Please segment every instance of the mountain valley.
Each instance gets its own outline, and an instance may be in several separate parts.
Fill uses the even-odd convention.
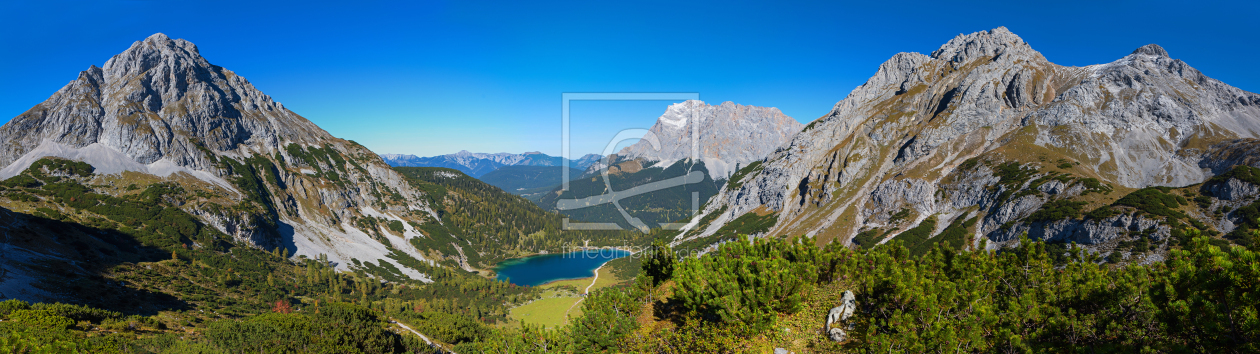
[[[591,154],[572,160],[539,153],[460,153],[430,157],[376,153],[355,141],[338,138],[268,96],[236,72],[211,64],[191,42],[157,33],[90,68],[0,129],[0,353],[605,353],[1128,352],[1260,352],[1260,96],[1212,79],[1152,43],[1109,63],[1079,67],[1056,65],[1005,27],[955,36],[929,54],[897,53],[821,117],[805,125],[776,108],[692,100],[667,105],[645,138],[609,156]],[[571,257],[615,251],[581,263],[587,278],[527,274],[537,282],[513,284],[504,265],[534,257]]]

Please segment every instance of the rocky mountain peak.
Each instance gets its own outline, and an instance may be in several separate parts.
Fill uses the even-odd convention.
[[[404,240],[422,235],[410,227],[401,237],[383,238],[377,230],[352,222],[364,217],[421,222],[438,218],[405,179],[361,145],[333,137],[313,123],[280,105],[236,73],[208,62],[191,42],[158,33],[134,43],[99,67],[91,66],[43,102],[0,126],[0,178],[13,177],[44,157],[57,157],[91,163],[97,176],[116,175],[124,183],[145,183],[157,179],[210,194],[199,194],[200,201],[185,203],[178,207],[223,233],[267,250],[280,246],[311,258],[324,254],[343,269],[349,260],[387,259],[391,246],[424,260]],[[131,180],[126,171],[153,176]],[[416,279],[428,279],[415,270],[404,272]],[[384,199],[379,196],[396,193],[397,197]],[[250,205],[241,209],[230,205]]]
[[[112,77],[130,77],[147,71],[161,65],[176,67],[189,66],[210,66],[200,54],[196,46],[190,42],[183,39],[177,39],[173,40],[161,33],[157,33],[141,41],[136,41],[126,50],[114,56],[106,62],[103,68],[106,73]]]
[[[1149,55],[1166,58],[1169,58],[1169,55],[1165,49],[1160,46],[1156,44],[1149,44],[1136,49],[1130,54],[1139,55]]]
[[[1022,38],[1002,26],[988,31],[982,31],[964,35],[960,34],[942,46],[931,54],[931,58],[955,62],[968,62],[983,57],[997,57],[1003,54],[1020,54],[1040,56]]]
[[[723,179],[735,172],[735,166],[744,166],[753,161],[761,159],[792,138],[802,129],[803,125],[794,119],[785,115],[778,108],[740,105],[729,101],[716,105],[710,105],[698,100],[690,100],[670,105],[665,112],[649,130],[657,136],[661,145],[658,151],[648,141],[642,140],[620,151],[617,155],[626,158],[661,162],[657,166],[664,167],[681,160],[691,158],[693,124],[698,123],[699,154],[713,179]]]
[[[117,158],[100,158],[89,163],[104,163],[98,169],[116,165],[123,169],[136,169],[128,160],[144,166],[165,160],[180,167],[217,173],[215,166],[201,148],[217,152],[234,150],[247,155],[253,151],[274,152],[287,143],[312,143],[332,137],[307,120],[289,111],[233,72],[211,64],[202,57],[194,44],[159,33],[131,44],[127,49],[112,57],[101,67],[91,66],[50,98],[8,122],[0,130],[0,165],[18,164],[1,171],[0,175],[13,175],[40,155],[65,148],[80,149],[97,144],[104,155],[122,155]]]
[[[714,197],[704,213],[720,212],[708,226],[687,231],[681,238],[708,237],[728,222],[756,208],[777,213],[778,221],[770,234],[806,234],[843,241],[872,229],[894,234],[933,217],[938,230],[961,217],[978,217],[975,235],[995,241],[1011,240],[1021,229],[1011,228],[1051,201],[1064,202],[1066,197],[1028,190],[1019,198],[1005,199],[1024,186],[1011,184],[1008,173],[1017,165],[1048,179],[1052,173],[1103,186],[1137,189],[1153,186],[1178,187],[1200,183],[1233,165],[1216,160],[1243,161],[1260,135],[1260,96],[1211,79],[1180,60],[1170,59],[1164,49],[1152,43],[1110,63],[1079,67],[1055,65],[1004,27],[954,37],[930,55],[900,53],[887,60],[871,78],[781,148],[771,153],[756,170]],[[902,209],[915,216],[903,225],[889,220]],[[1072,237],[1068,231],[1045,233],[1045,239]],[[1105,238],[1081,236],[1080,243],[1099,243]]]

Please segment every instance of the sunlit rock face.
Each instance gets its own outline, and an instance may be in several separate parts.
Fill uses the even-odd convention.
[[[776,213],[779,219],[769,234],[815,235],[822,242],[847,242],[859,232],[878,229],[892,236],[935,216],[937,234],[958,217],[977,218],[973,240],[1008,241],[1026,231],[1037,238],[1102,243],[1127,230],[1152,227],[1150,221],[1121,218],[1097,221],[1076,220],[1034,225],[1023,220],[1053,200],[1085,200],[1091,209],[1110,203],[1131,190],[1151,186],[1184,186],[1199,183],[1238,164],[1258,164],[1254,154],[1260,134],[1260,96],[1207,77],[1156,45],[1146,45],[1111,63],[1079,67],[1057,66],[1005,27],[955,37],[929,55],[901,52],[879,66],[874,76],[837,103],[831,112],[811,123],[735,185],[729,185],[709,202],[701,216],[714,221],[690,226],[679,241],[712,235],[727,223],[751,211]],[[1014,181],[997,170],[1007,162],[1034,171]],[[1123,193],[1084,193],[1089,178]],[[909,219],[894,221],[891,215],[907,210]],[[1048,184],[1053,175],[1071,174]]]
[[[803,125],[794,119],[785,115],[776,108],[739,105],[728,101],[717,105],[709,105],[697,100],[690,100],[668,106],[666,111],[649,130],[656,136],[660,145],[659,149],[645,139],[625,148],[617,154],[621,158],[657,162],[657,166],[664,167],[678,161],[695,157],[703,161],[713,179],[724,179],[733,174],[737,166],[746,166],[750,163],[762,159],[787,142],[800,131]],[[692,139],[693,134],[699,139]]]
[[[100,67],[92,66],[45,101],[0,126],[0,179],[16,175],[41,157],[54,156],[92,163],[98,174],[118,174],[128,170],[183,183],[207,184],[224,198],[186,203],[180,207],[221,232],[264,249],[287,248],[293,256],[325,254],[343,270],[352,259],[395,262],[386,258],[392,247],[417,259],[425,260],[405,239],[424,236],[405,222],[405,231],[381,238],[382,231],[362,228],[353,221],[365,217],[422,223],[437,218],[420,191],[413,188],[374,153],[354,142],[338,139],[257,89],[246,79],[203,58],[194,44],[158,33],[135,43]],[[259,190],[243,191],[235,182],[246,172],[260,176]],[[426,274],[395,264],[411,277],[427,281]],[[261,212],[242,212],[236,203],[253,203]]]

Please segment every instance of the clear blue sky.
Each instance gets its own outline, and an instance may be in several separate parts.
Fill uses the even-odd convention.
[[[1079,66],[1113,61],[1143,44],[1156,43],[1210,76],[1252,92],[1260,91],[1260,20],[1260,6],[1252,2],[1195,1],[1187,3],[1097,0],[1081,2],[866,1],[850,4],[835,2],[715,2],[583,1],[566,3],[469,1],[401,3],[356,0],[352,5],[309,1],[289,3],[210,1],[7,1],[0,4],[0,118],[6,121],[42,101],[93,63],[98,66],[136,41],[158,32],[195,42],[208,60],[244,76],[269,95],[339,137],[356,140],[379,153],[445,154],[461,150],[559,153],[561,92],[698,92],[704,101],[777,107],[803,123],[818,118],[875,72],[878,65],[897,52],[930,52],[958,34],[1006,26],[1055,63]],[[596,104],[575,114],[575,155],[597,151],[621,128],[648,128],[669,102],[647,104]]]

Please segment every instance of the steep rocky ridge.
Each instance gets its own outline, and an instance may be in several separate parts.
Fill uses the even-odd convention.
[[[960,216],[982,219],[969,231],[975,238],[1003,242],[1029,229],[1031,215],[1049,205],[1071,205],[1087,210],[1105,207],[1125,194],[1148,186],[1184,186],[1199,183],[1240,163],[1251,163],[1260,129],[1260,96],[1207,77],[1155,45],[1147,45],[1112,63],[1071,68],[1053,64],[1005,27],[956,37],[929,55],[901,52],[881,65],[875,75],[761,163],[736,173],[746,175],[737,183],[727,184],[678,240],[707,237],[732,220],[757,208],[779,214],[771,234],[815,234],[820,242],[849,242],[865,230],[892,237],[934,216],[936,234]],[[1107,236],[1136,229],[1151,230],[1153,221],[1119,216],[1099,222],[1079,217],[1038,224],[1061,224],[1029,232],[1033,237],[1101,244],[1110,240]],[[1091,223],[1106,230],[1083,232]]]
[[[119,187],[165,180],[177,182],[205,192],[205,197],[180,207],[220,231],[264,249],[286,248],[296,256],[315,257],[322,253],[344,270],[353,259],[390,261],[414,279],[427,279],[424,275],[386,257],[395,249],[422,260],[426,257],[406,240],[425,236],[410,225],[437,220],[421,192],[411,186],[376,155],[359,144],[334,137],[263,93],[235,72],[210,64],[192,43],[158,33],[138,42],[100,67],[92,66],[48,99],[0,127],[0,177],[12,177],[46,155],[88,162],[97,168],[97,181]],[[401,220],[405,230],[396,231],[378,225]]]

